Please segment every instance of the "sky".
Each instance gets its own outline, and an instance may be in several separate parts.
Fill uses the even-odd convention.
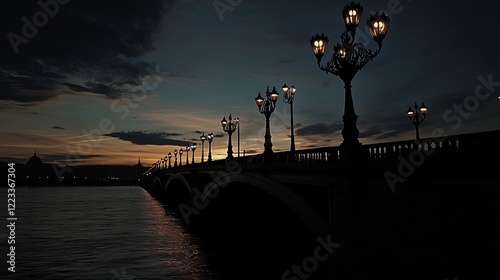
[[[281,95],[270,121],[274,152],[287,151],[290,147],[290,106],[282,101],[282,84],[293,85],[297,88],[293,105],[296,149],[337,146],[342,142],[344,91],[342,79],[319,70],[309,42],[314,34],[323,33],[330,38],[322,64],[326,63],[345,28],[341,14],[347,2],[319,0],[259,1],[255,0],[117,1],[46,0],[28,1],[2,1],[0,60],[0,161],[25,163],[35,150],[43,162],[62,165],[103,164],[135,164],[140,157],[142,164],[149,166],[169,153],[196,141],[195,161],[200,161],[202,145],[199,139],[202,132],[213,133],[212,154],[214,159],[225,159],[229,137],[222,129],[220,120],[231,115],[240,118],[240,151],[247,154],[263,153],[265,117],[259,113],[254,100],[258,93],[264,94],[267,87],[276,87]],[[460,4],[455,1],[372,0],[360,3],[364,8],[355,41],[374,51],[378,48],[365,27],[370,14],[381,11],[389,14],[391,21],[380,54],[359,71],[351,83],[360,141],[365,144],[415,139],[415,128],[405,115],[409,105],[424,103],[430,109],[420,128],[421,138],[430,137],[435,129],[442,129],[446,135],[496,130],[500,129],[500,39],[496,17],[500,4],[492,0],[481,0]],[[233,152],[237,153],[237,132],[233,136]],[[204,150],[207,159],[208,145],[205,141]]]

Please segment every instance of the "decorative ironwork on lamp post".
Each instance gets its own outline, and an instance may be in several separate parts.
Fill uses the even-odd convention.
[[[178,151],[176,150],[178,149],[174,150],[174,154],[175,158],[174,167],[177,167],[177,157]]]
[[[224,131],[228,133],[228,138],[229,136],[228,143],[228,148],[227,155],[227,159],[233,159],[232,142],[231,137],[232,133],[236,130],[237,126],[237,124],[236,120],[233,120],[231,114],[230,114],[228,119],[227,121],[225,117],[221,120],[221,124]]]
[[[409,108],[407,112],[406,113],[411,123],[413,123],[416,129],[416,140],[420,140],[419,130],[419,126],[426,117],[428,110],[428,109],[423,102],[419,108],[418,106],[416,102],[415,102],[413,110],[411,106],[409,106]]]
[[[290,104],[291,125],[291,137],[290,152],[293,154],[295,151],[294,129],[293,112],[293,107],[294,97],[296,90],[296,89],[293,85],[289,88],[285,83],[282,88],[284,93],[283,97],[283,101],[288,104]]]
[[[204,133],[203,131],[202,134],[200,137],[200,139],[202,143],[202,148],[201,163],[204,163],[204,143],[207,138],[205,134]]]
[[[212,155],[211,151],[212,143],[214,137],[213,133],[209,133],[207,136],[207,137],[209,144],[208,163],[209,161],[209,164],[212,160]]]
[[[269,87],[267,87],[266,94],[266,100],[262,97],[260,91],[255,99],[257,105],[260,113],[265,115],[266,121],[266,129],[264,145],[264,158],[270,159],[273,154],[272,147],[273,145],[271,139],[272,137],[270,131],[270,127],[269,120],[271,115],[274,111],[276,107],[276,102],[279,96],[279,94],[274,86],[272,92],[269,91]]]
[[[192,152],[192,160],[191,164],[194,164],[195,160],[194,162],[194,159],[195,152],[197,145],[196,143],[192,143],[190,147]]]
[[[334,47],[334,52],[330,60],[323,67],[320,63],[325,51],[329,38],[323,34],[314,36],[310,41],[313,52],[317,59],[318,66],[321,70],[339,77],[344,82],[345,94],[344,114],[343,117],[344,126],[342,132],[343,142],[340,146],[341,150],[340,157],[352,159],[359,156],[359,147],[361,144],[358,139],[359,131],[356,125],[358,116],[355,113],[351,90],[351,82],[357,72],[378,55],[382,46],[382,42],[386,35],[389,25],[390,19],[388,15],[376,13],[371,15],[367,22],[368,27],[372,38],[378,45],[378,49],[375,51],[368,49],[361,43],[354,43],[357,28],[359,24],[363,8],[359,3],[352,3],[345,6],[342,13],[346,29],[341,36],[341,43],[337,43]]]

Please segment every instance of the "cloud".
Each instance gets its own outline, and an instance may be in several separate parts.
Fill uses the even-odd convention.
[[[124,141],[128,141],[134,144],[139,145],[165,145],[186,146],[191,144],[191,141],[178,140],[169,138],[169,137],[174,136],[178,136],[182,135],[177,133],[155,132],[131,131],[127,132],[121,131],[123,132],[115,132],[108,134],[103,135],[117,138]]]
[[[294,125],[294,129],[302,127],[302,124],[300,123],[295,123]],[[291,129],[291,126],[289,125],[285,125],[286,130],[287,129]]]
[[[332,134],[338,131],[342,130],[343,125],[338,121],[329,124],[321,123],[317,123],[310,125],[301,127],[295,131],[295,135],[299,136],[318,135],[325,135]]]
[[[47,18],[47,24],[36,26],[31,35],[26,32],[26,19],[33,24],[33,15],[42,10],[37,1],[6,1],[1,7],[5,12],[0,21],[0,34],[14,34],[23,42],[9,40],[7,35],[0,43],[0,99],[30,104],[49,100],[61,94],[88,92],[101,95],[107,98],[116,99],[128,92],[135,86],[140,85],[143,78],[151,75],[150,63],[138,60],[141,55],[153,50],[153,36],[166,12],[178,2],[173,0],[127,1],[111,0],[107,1],[71,1],[63,5],[59,3],[57,11]]]
[[[103,155],[91,154],[56,154],[50,155],[40,154],[36,153],[41,159],[43,163],[56,163],[62,165],[70,164],[71,165],[75,165],[75,163],[81,163],[85,161],[90,160],[102,158],[107,157]]]
[[[292,59],[284,59],[276,61],[277,64],[285,64],[283,65],[289,64],[293,64],[295,61]]]
[[[60,130],[66,130],[66,129],[60,126],[52,126],[53,129]]]
[[[374,125],[364,130],[360,130],[359,138],[372,138],[376,140],[381,140],[393,137],[399,137],[402,131],[402,130],[393,125],[394,126],[386,127],[382,128],[380,125]]]

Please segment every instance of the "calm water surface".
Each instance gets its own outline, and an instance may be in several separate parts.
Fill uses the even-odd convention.
[[[199,240],[185,230],[182,220],[167,210],[156,200],[140,187],[68,187],[16,188],[16,215],[18,219],[16,223],[16,273],[7,273],[5,262],[1,274],[0,279],[117,279],[121,280],[142,279],[183,279],[188,280],[205,279],[209,280],[218,279],[214,267],[209,263],[214,261],[200,246]],[[7,243],[2,240],[2,248]]]

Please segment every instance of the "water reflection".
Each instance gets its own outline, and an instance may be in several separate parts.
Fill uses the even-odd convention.
[[[189,234],[183,226],[183,221],[174,213],[169,210],[143,190],[142,195],[146,205],[142,210],[147,218],[150,222],[150,228],[143,228],[143,234],[151,238],[147,238],[153,242],[153,257],[158,259],[158,261],[183,278],[181,279],[192,280],[200,279],[207,280],[217,279],[208,269],[208,259],[201,250],[198,239],[193,235]]]
[[[23,188],[16,192],[18,200],[17,209],[19,221],[16,225],[16,273],[17,279],[121,279],[208,280],[215,280],[207,262],[207,257],[199,248],[197,239],[184,230],[182,222],[167,210],[140,187],[71,187],[65,188],[47,187],[45,188]]]

